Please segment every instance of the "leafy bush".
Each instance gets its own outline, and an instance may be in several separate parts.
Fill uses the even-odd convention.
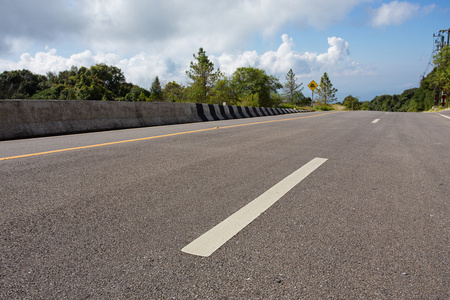
[[[298,108],[297,106],[289,103],[283,103],[283,104],[278,106],[279,108],[290,109],[294,109]]]

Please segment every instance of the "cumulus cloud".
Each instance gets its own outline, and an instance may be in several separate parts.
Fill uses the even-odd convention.
[[[118,62],[118,57],[113,54],[98,54],[94,55],[91,51],[87,50],[83,52],[72,55],[68,58],[58,55],[56,49],[48,49],[48,52],[38,52],[33,56],[29,53],[25,53],[20,56],[20,60],[16,62],[4,60],[0,60],[0,68],[5,70],[26,69],[39,74],[45,74],[48,72],[57,72],[67,70],[72,66],[90,66],[99,63],[107,63],[114,64]]]
[[[392,25],[397,25],[401,24],[414,17],[420,14],[427,14],[433,11],[436,6],[432,4],[422,7],[418,4],[414,4],[406,2],[393,1],[389,3],[384,3],[380,8],[373,10],[372,26],[377,27],[382,27]]]
[[[170,59],[145,53],[139,53],[130,58],[122,59],[116,54],[112,53],[93,53],[89,50],[74,54],[68,57],[64,57],[57,54],[57,49],[49,49],[45,52],[37,52],[34,56],[29,53],[25,53],[20,56],[20,60],[16,62],[8,60],[0,60],[0,69],[7,70],[26,69],[38,74],[46,74],[49,72],[58,72],[70,69],[72,66],[83,67],[81,66],[89,67],[93,65],[102,63],[116,66],[122,69],[126,77],[127,81],[147,88],[157,75],[162,80],[181,80],[185,66],[178,64]]]
[[[326,72],[338,75],[347,75],[366,74],[372,72],[350,58],[349,43],[341,38],[335,37],[329,37],[328,40],[329,47],[326,53],[299,52],[294,50],[294,41],[286,34],[282,34],[282,43],[276,51],[269,51],[259,55],[254,51],[247,51],[237,55],[223,54],[218,57],[210,57],[220,68],[224,73],[230,75],[239,67],[245,67],[249,66],[264,69],[270,74],[274,75],[283,76],[292,68],[299,77],[323,74],[323,72]]]
[[[281,44],[276,51],[268,51],[259,55],[256,51],[246,51],[239,54],[232,54],[224,53],[219,56],[210,56],[216,67],[227,75],[231,75],[238,67],[254,67],[264,69],[268,74],[283,77],[292,68],[298,77],[313,76],[319,78],[325,72],[336,75],[345,75],[366,74],[371,71],[366,71],[364,67],[350,58],[349,43],[341,38],[335,37],[328,38],[329,47],[327,52],[323,53],[299,52],[294,50],[294,40],[286,34],[283,34]],[[120,58],[117,54],[100,52],[95,54],[88,50],[67,57],[59,56],[56,49],[49,49],[45,52],[38,52],[34,56],[28,53],[22,54],[18,62],[0,60],[0,69],[10,70],[19,69],[27,69],[35,73],[44,74],[48,72],[57,72],[70,69],[71,66],[89,66],[100,63],[117,66],[122,69],[126,77],[127,81],[148,88],[157,75],[163,83],[174,80],[180,83],[185,83],[187,79],[185,72],[189,67],[189,63],[194,58],[173,58],[165,54],[157,55],[146,52],[141,52],[126,59]]]
[[[74,41],[83,48],[96,51],[124,53],[151,52],[167,52],[178,54],[183,51],[189,53],[201,46],[215,53],[233,50],[244,50],[249,46],[248,42],[253,36],[271,37],[279,32],[283,26],[288,25],[300,29],[311,27],[324,28],[342,21],[353,8],[365,0],[264,0],[218,0],[214,1],[206,0],[181,1],[177,0],[73,0],[69,1],[33,0],[21,0],[2,3],[3,16],[0,20],[0,41],[9,38],[27,39],[33,44],[45,43],[53,46],[63,43],[68,44]],[[14,51],[4,40],[0,45],[0,50]]]
[[[291,28],[301,29],[313,27],[324,28],[342,21],[353,8],[365,0],[315,0],[246,0],[196,0],[190,1],[168,0],[87,0],[51,1],[18,0],[4,2],[2,8],[4,14],[0,22],[0,70],[27,69],[40,74],[50,71],[57,72],[68,69],[72,66],[88,66],[100,63],[119,66],[129,81],[147,88],[157,75],[163,83],[173,80],[182,83],[186,81],[185,73],[194,54],[201,47],[216,55],[214,63],[229,75],[239,66],[253,66],[265,69],[269,74],[280,75],[287,72],[292,67],[298,74],[321,70],[326,65],[339,61],[333,68],[341,71],[352,64],[344,45],[338,43],[339,39],[330,39],[330,53],[320,54],[294,51],[294,41],[285,34],[282,38],[282,43],[277,50],[260,53],[245,50],[254,48],[252,42],[256,39],[270,39],[279,34],[287,24]]]

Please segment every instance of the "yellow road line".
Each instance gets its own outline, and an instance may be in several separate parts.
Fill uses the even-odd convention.
[[[216,129],[214,128],[209,128],[207,129],[197,130],[193,131],[176,133],[156,136],[150,137],[140,138],[127,140],[112,142],[99,144],[84,146],[55,150],[36,153],[21,155],[2,158],[0,158],[0,161],[20,158],[24,158],[29,157],[42,155],[62,152],[69,151],[85,149],[105,146],[126,143],[131,142],[142,141],[146,140],[159,138],[172,136],[205,131]]]
[[[301,119],[322,116],[331,113],[325,113],[316,115],[285,119],[258,122],[235,125],[231,125],[227,126],[210,128],[190,131],[169,134],[156,136],[133,139],[113,142],[91,145],[55,150],[28,154],[8,157],[0,158],[0,161],[10,160],[15,159],[24,158],[43,155],[77,150],[93,148],[106,146],[126,143],[139,141],[143,141],[153,139],[174,136],[202,132],[219,129],[223,129],[260,124],[276,122],[280,122]]]

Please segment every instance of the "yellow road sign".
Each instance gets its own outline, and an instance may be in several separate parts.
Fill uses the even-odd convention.
[[[308,85],[308,86],[313,92],[318,86],[317,84],[313,79]]]

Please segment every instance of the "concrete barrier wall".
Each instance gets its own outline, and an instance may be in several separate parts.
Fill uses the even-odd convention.
[[[105,130],[186,123],[242,118],[300,112],[296,110],[285,110],[269,108],[257,108],[206,104],[178,103],[128,102],[104,101],[86,101],[76,100],[72,101],[56,100],[0,100],[0,140],[23,138],[52,135]]]

